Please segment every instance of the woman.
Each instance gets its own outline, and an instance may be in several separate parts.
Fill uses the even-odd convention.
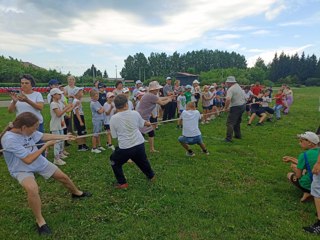
[[[74,88],[76,87],[75,82],[76,84],[76,80],[74,76],[71,75],[67,77],[67,79],[68,85],[64,87],[64,96],[68,99],[67,103],[69,104],[73,102],[74,98],[73,93]],[[71,112],[71,113],[68,117],[68,124],[66,124],[68,133],[72,133],[73,132],[72,128],[73,116],[73,112]]]
[[[21,91],[19,94],[12,92],[11,91],[10,96],[12,100],[9,106],[8,107],[9,113],[16,112],[16,116],[20,115],[22,113],[26,112],[30,112],[36,115],[39,121],[39,126],[38,131],[43,132],[44,132],[43,116],[42,116],[41,112],[44,106],[44,100],[41,94],[41,93],[33,91],[33,87],[35,87],[35,81],[32,75],[26,74],[24,74],[21,78],[20,82],[21,86]]]
[[[198,103],[201,97],[201,94],[200,83],[197,79],[193,81],[192,86],[191,92],[193,97],[192,101],[194,101],[197,109],[198,105]]]
[[[113,90],[113,94],[116,96],[120,94],[122,94],[123,89],[123,85],[122,81],[118,80],[120,81],[117,81],[115,85],[115,89]]]
[[[55,144],[59,140],[73,140],[76,138],[71,135],[62,135],[44,134],[38,131],[39,121],[36,115],[30,112],[25,112],[17,116],[13,123],[10,123],[1,135],[1,144],[4,150],[3,154],[11,176],[17,180],[20,183],[27,193],[27,199],[30,207],[35,217],[37,226],[38,233],[41,235],[51,234],[51,231],[44,218],[41,212],[41,201],[39,193],[39,188],[35,179],[34,174],[36,173],[43,176],[46,179],[52,177],[64,185],[70,192],[73,199],[77,199],[81,198],[90,197],[91,193],[80,191],[66,174],[61,171],[58,167],[50,162],[44,157],[41,154],[46,148]],[[46,142],[39,150],[35,145],[40,139]]]

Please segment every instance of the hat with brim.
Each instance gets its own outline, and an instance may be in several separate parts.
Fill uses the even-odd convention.
[[[298,134],[297,136],[298,138],[308,140],[308,141],[317,145],[319,142],[320,141],[318,135],[313,132],[308,131],[302,134]]]
[[[123,88],[122,93],[126,93],[130,91],[129,88]]]
[[[153,81],[149,83],[149,91],[156,90],[163,88],[157,81]]]
[[[84,89],[83,87],[75,87],[72,92],[73,97],[74,96],[80,91]]]
[[[63,90],[62,92],[59,88],[52,88],[50,91],[50,95],[53,96],[55,94],[61,94],[59,95],[63,94]]]
[[[236,80],[234,76],[231,76],[227,77],[226,83],[236,83]]]
[[[193,82],[193,84],[200,84],[200,83],[196,78]]]

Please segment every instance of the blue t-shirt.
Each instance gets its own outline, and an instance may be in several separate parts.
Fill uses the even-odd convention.
[[[104,115],[106,114],[102,113],[98,113],[98,110],[102,108],[102,106],[99,101],[95,101],[91,100],[90,104],[90,108],[92,113],[92,122],[102,120],[104,120]]]
[[[17,173],[22,172],[33,172],[33,173],[42,171],[48,165],[48,161],[45,157],[41,155],[34,161],[30,164],[26,164],[21,159],[26,157],[30,154],[37,151],[38,149],[35,145],[42,137],[44,134],[38,131],[34,132],[31,136],[27,136],[20,134],[14,133],[8,130],[1,139],[1,143],[4,150],[3,154],[9,171],[11,176],[15,177]]]

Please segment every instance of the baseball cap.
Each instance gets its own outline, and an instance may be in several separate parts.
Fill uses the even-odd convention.
[[[107,98],[114,97],[115,96],[112,92],[108,92],[107,94]]]
[[[142,81],[140,80],[138,80],[134,83],[138,84],[142,84]]]
[[[318,144],[320,140],[319,139],[318,135],[313,132],[308,131],[302,134],[298,134],[298,136],[297,134],[298,138],[305,139],[312,143],[317,144]]]
[[[56,79],[51,79],[48,83],[49,87],[51,85],[58,85],[61,83]]]
[[[184,88],[188,89],[192,89],[192,86],[190,85],[186,85],[186,87]]]
[[[63,94],[63,90],[62,92],[59,88],[52,88],[50,91],[50,95],[53,96],[55,94]]]
[[[98,88],[105,88],[107,86],[105,84],[101,83],[99,83],[98,86]]]
[[[129,88],[126,87],[121,90],[123,91],[121,92],[126,93],[130,91]]]
[[[166,80],[172,80],[171,77],[167,77]]]
[[[72,92],[72,95],[75,95],[80,91],[84,89],[83,87],[75,87]]]

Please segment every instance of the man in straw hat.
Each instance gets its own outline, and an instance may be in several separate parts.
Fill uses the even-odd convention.
[[[152,111],[156,106],[156,104],[163,105],[164,105],[172,101],[173,95],[165,97],[159,97],[158,95],[159,89],[163,88],[162,87],[157,81],[153,81],[149,83],[149,87],[148,92],[144,94],[140,101],[139,108],[137,111],[139,112],[141,116],[144,120],[149,121]],[[148,138],[150,148],[150,152],[157,152],[154,147],[154,131],[152,127],[153,126],[145,126],[139,130],[144,134],[148,134],[149,138],[149,140]]]
[[[245,101],[245,96],[243,91],[237,82],[234,76],[229,76],[228,78],[227,76],[226,84],[228,88],[226,97],[225,106],[224,110],[229,112],[226,125],[227,127],[226,137],[225,141],[228,142],[232,142],[233,132],[236,139],[241,139],[241,133],[240,126],[242,115],[245,110],[246,100]]]

